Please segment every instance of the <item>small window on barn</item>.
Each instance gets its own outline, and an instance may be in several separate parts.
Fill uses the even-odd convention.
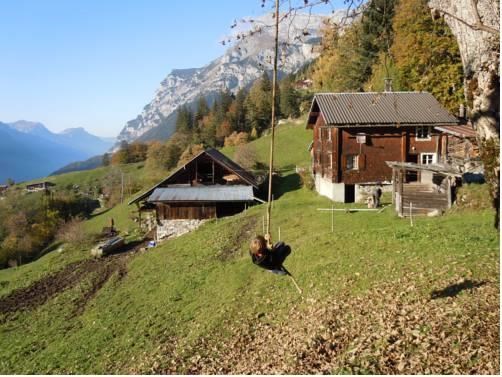
[[[346,159],[346,169],[349,170],[358,170],[358,156],[356,155],[348,155]]]
[[[429,126],[417,126],[416,129],[416,140],[430,140],[431,138],[431,131]]]
[[[331,141],[332,139],[332,131],[331,129],[327,129],[328,137],[328,141]]]
[[[331,171],[333,168],[333,154],[332,152],[328,152],[329,163]]]

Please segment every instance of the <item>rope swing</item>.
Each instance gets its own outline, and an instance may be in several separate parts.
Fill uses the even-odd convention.
[[[302,294],[302,290],[298,285],[292,274],[282,265],[284,261],[291,252],[291,248],[283,242],[279,242],[273,246],[271,233],[272,187],[272,182],[274,158],[275,129],[276,121],[277,72],[278,58],[279,20],[279,0],[275,0],[275,34],[272,88],[271,134],[269,161],[268,186],[268,197],[266,213],[266,231],[264,236],[258,236],[250,242],[250,253],[253,263],[276,274],[289,276],[300,295]]]

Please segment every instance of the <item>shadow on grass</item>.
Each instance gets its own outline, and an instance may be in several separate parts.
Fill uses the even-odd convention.
[[[479,282],[470,280],[466,280],[460,283],[453,284],[443,289],[439,290],[435,290],[431,292],[431,299],[436,299],[450,297],[454,297],[458,295],[461,291],[466,290],[471,290],[482,286],[488,283],[484,281]]]
[[[93,214],[89,215],[89,219],[92,219],[93,218],[104,214],[111,210],[113,208],[107,208],[102,211],[101,211],[95,213],[91,213]]]
[[[301,180],[299,174],[294,173],[284,176],[275,176],[273,182],[274,201],[276,200],[286,193],[297,190],[301,188]]]

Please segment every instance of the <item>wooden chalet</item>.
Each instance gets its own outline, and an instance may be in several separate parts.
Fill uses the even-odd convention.
[[[51,187],[55,186],[55,184],[51,182],[47,181],[43,181],[45,182],[40,182],[27,185],[26,186],[26,191],[31,192],[45,191],[49,191]]]
[[[441,106],[431,94],[424,92],[381,92],[379,93],[322,93],[314,95],[306,127],[313,130],[313,141],[310,148],[312,157],[312,169],[315,180],[316,189],[320,194],[339,202],[351,202],[364,200],[364,195],[376,184],[383,184],[388,189],[392,179],[392,170],[385,161],[407,162],[422,165],[433,164],[440,161],[447,152],[447,135],[445,129],[454,132],[460,128],[458,119]],[[420,179],[417,174],[411,174],[406,178],[410,181]]]
[[[141,211],[155,210],[157,226],[167,220],[200,220],[233,215],[242,211],[256,200],[261,201],[255,197],[255,190],[258,190],[258,185],[253,175],[215,149],[208,149],[198,154],[163,180],[133,200],[128,204],[136,204]]]

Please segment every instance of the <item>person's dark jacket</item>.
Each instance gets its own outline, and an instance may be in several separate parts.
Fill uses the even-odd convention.
[[[275,270],[280,269],[284,261],[291,252],[291,248],[283,242],[279,242],[274,245],[272,250],[267,249],[259,255],[257,255],[250,253],[253,263],[265,269],[271,270]]]

